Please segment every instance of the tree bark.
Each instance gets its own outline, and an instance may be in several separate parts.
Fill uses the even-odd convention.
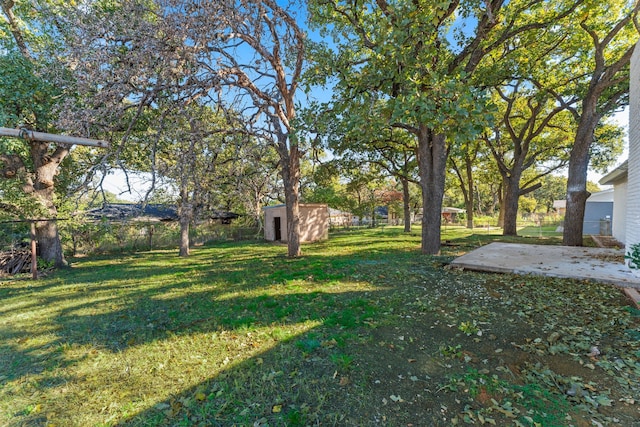
[[[297,257],[302,255],[301,249],[300,234],[299,188],[300,184],[300,154],[297,146],[293,145],[288,149],[287,142],[288,136],[285,134],[280,134],[278,148],[281,165],[284,190],[287,219],[287,235],[288,257]]]
[[[599,118],[595,112],[595,102],[591,110],[586,110],[590,106],[585,102],[583,106],[583,113],[580,119],[573,147],[571,151],[568,170],[567,193],[567,198],[563,236],[563,244],[569,246],[583,246],[583,225],[586,201],[590,194],[586,189],[590,147],[593,141],[593,137]]]
[[[182,202],[180,209],[179,215],[180,233],[180,239],[179,256],[186,257],[190,255],[190,239],[189,237],[190,225],[192,217],[192,209],[191,205],[187,202]]]
[[[426,125],[420,125],[418,132],[418,151],[417,155],[421,189],[423,214],[422,221],[422,236],[421,249],[422,253],[436,255],[440,253],[441,241],[441,214],[446,172],[447,151],[445,135],[441,134],[434,134]]]
[[[52,155],[48,155],[48,143],[38,142],[31,142],[31,155],[34,166],[35,174],[32,190],[34,196],[44,208],[48,217],[49,221],[36,221],[36,235],[39,246],[39,254],[42,259],[53,264],[57,268],[62,268],[67,266],[59,236],[57,224],[54,220],[57,216],[57,209],[54,202],[54,178],[58,171],[58,167],[68,152],[67,148],[58,147]]]
[[[456,162],[452,159],[450,160],[460,184],[460,188],[463,194],[465,207],[467,228],[472,230],[474,227],[473,223],[474,219],[474,202],[475,186],[473,178],[473,161],[468,152],[464,153],[465,169],[466,176],[464,178]]]
[[[467,184],[467,194],[465,198],[465,207],[467,218],[467,229],[474,229],[474,203],[475,185],[473,177],[473,162],[469,155],[465,156],[465,161]]]
[[[403,193],[403,203],[404,225],[404,233],[411,233],[411,220],[410,201],[409,180],[402,178],[400,179],[402,185]]]
[[[505,211],[504,206],[504,191],[505,185],[504,180],[503,180],[497,191],[497,205],[499,209],[498,214],[498,222],[497,226],[501,228],[504,226],[504,215]]]
[[[503,236],[517,236],[517,225],[518,203],[520,195],[520,189],[519,185],[521,176],[514,167],[512,174],[507,177],[503,177],[504,186],[504,190],[502,206],[503,216]]]

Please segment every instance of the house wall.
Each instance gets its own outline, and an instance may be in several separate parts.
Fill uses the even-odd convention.
[[[300,204],[300,225],[301,231],[300,242],[307,242],[319,240],[328,238],[329,220],[329,215],[327,206],[323,204]],[[283,205],[264,207],[265,220],[264,224],[265,232],[265,240],[272,241],[276,240],[275,218],[280,218],[280,241],[284,242],[288,241],[287,228],[286,206]]]
[[[614,202],[613,207],[612,230],[612,234],[615,239],[624,244],[626,240],[626,223],[627,201],[627,181],[623,180],[618,183],[614,184]]]
[[[586,201],[583,229],[583,235],[595,235],[608,234],[601,232],[601,220],[607,217],[611,220],[613,215],[613,202],[600,202]]]
[[[627,205],[625,241],[627,247],[634,244],[640,243],[640,41],[636,46],[631,61],[630,93],[629,118],[629,159],[628,168]]]

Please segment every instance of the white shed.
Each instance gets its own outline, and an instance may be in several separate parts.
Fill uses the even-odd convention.
[[[308,242],[326,239],[328,238],[329,222],[329,212],[326,204],[300,204],[300,227],[301,231],[300,242]],[[287,241],[287,223],[286,206],[282,203],[281,205],[269,206],[264,208],[264,217],[265,239],[269,241]]]

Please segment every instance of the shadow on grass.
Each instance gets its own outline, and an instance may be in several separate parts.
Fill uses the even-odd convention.
[[[236,243],[198,249],[187,259],[176,258],[174,250],[120,257],[78,261],[75,268],[26,289],[14,285],[0,286],[0,299],[12,301],[0,309],[0,339],[1,384],[29,381],[40,394],[48,393],[46,406],[59,409],[51,416],[23,405],[15,408],[13,425],[81,425],[74,418],[80,411],[92,412],[107,425],[281,425],[369,425],[390,423],[372,406],[393,391],[383,390],[379,400],[361,401],[377,378],[357,369],[356,347],[371,340],[371,325],[388,316],[389,301],[399,297],[404,282],[430,286],[433,278],[448,280],[450,273],[440,270],[439,258],[419,256],[419,237],[386,229],[359,236],[356,245],[351,245],[352,234],[335,235],[334,240],[304,247],[305,257],[293,259],[283,257],[284,248],[277,245]],[[65,383],[86,382],[100,405],[88,407],[80,398],[70,399]],[[461,233],[448,236],[449,241],[464,248],[503,240],[502,236],[467,236]],[[434,418],[420,420],[426,425],[440,425],[440,404],[433,401],[434,407],[420,413]],[[413,373],[424,378],[428,372],[412,366]],[[97,386],[91,381],[96,375],[106,377]],[[454,252],[448,247],[443,247],[444,259]],[[158,391],[158,382],[170,389]],[[411,414],[397,414],[397,421]],[[33,299],[23,298],[31,292]]]
[[[126,256],[118,259],[80,260],[71,271],[61,272],[55,277],[23,287],[11,284],[0,287],[0,299],[13,302],[0,309],[0,316],[7,320],[0,327],[1,384],[25,380],[35,382],[39,393],[78,380],[87,373],[75,372],[78,363],[90,361],[92,357],[123,357],[125,353],[160,343],[171,344],[182,337],[260,334],[269,329],[271,336],[262,338],[273,346],[250,348],[241,362],[225,361],[230,365],[197,384],[133,417],[135,403],[130,410],[118,409],[116,419],[128,419],[130,424],[151,425],[185,418],[208,425],[235,423],[253,419],[258,412],[277,423],[295,424],[297,420],[325,412],[339,422],[356,402],[346,403],[343,386],[333,373],[349,364],[348,350],[344,347],[349,339],[366,339],[367,324],[377,315],[379,298],[390,295],[391,291],[367,271],[375,264],[377,272],[384,271],[387,261],[416,256],[415,243],[409,242],[410,249],[385,248],[385,242],[378,238],[371,240],[348,252],[348,260],[342,254],[324,255],[322,245],[306,247],[310,255],[295,260],[281,256],[282,248],[270,245],[228,245],[195,251],[193,258],[181,259],[168,252]],[[299,397],[292,398],[291,389],[277,397],[277,388],[288,382],[273,383],[282,374],[318,379],[312,394],[306,386]],[[16,425],[45,423],[45,414],[25,408],[15,408]],[[346,277],[363,282],[363,291],[341,291],[336,283]],[[117,372],[107,368],[103,375],[114,375],[114,380],[126,382],[127,375],[117,366]],[[57,392],[46,404],[55,407],[68,397]],[[252,386],[236,387],[241,378]],[[96,359],[96,373],[104,361]],[[231,389],[239,391],[231,399]],[[188,348],[180,349],[187,358]],[[295,374],[311,369],[310,374]]]

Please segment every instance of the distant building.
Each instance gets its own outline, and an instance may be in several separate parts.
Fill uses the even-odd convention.
[[[445,223],[451,223],[457,221],[457,217],[460,213],[464,213],[466,209],[462,209],[453,207],[446,207],[444,206],[441,208],[442,220]],[[415,215],[412,222],[420,222],[423,216],[422,213],[422,208],[420,208],[419,212]]]
[[[147,204],[143,206],[142,204],[122,203],[105,203],[102,207],[91,209],[87,211],[87,216],[92,219],[98,220],[119,221],[158,222],[169,222],[178,220],[177,210],[176,206],[160,204]]]
[[[300,204],[300,229],[301,233],[300,238],[300,242],[308,242],[327,239],[329,228],[329,210],[326,204]],[[287,219],[286,206],[282,204],[280,205],[264,207],[264,217],[265,239],[269,241],[280,241],[284,242],[288,241]]]
[[[353,217],[353,213],[343,211],[328,207],[329,217],[329,223],[331,227],[346,227],[352,225]]]
[[[583,235],[611,235],[611,230],[613,214],[614,198],[614,193],[613,189],[609,189],[591,194],[591,196],[586,200],[583,228]]]
[[[564,200],[554,200],[553,205],[553,207],[560,216],[564,216],[566,212],[566,199],[562,199]]]
[[[466,211],[463,209],[452,207],[443,207],[441,213],[442,211],[442,216],[443,222],[448,223],[452,223],[457,222],[457,218],[458,214],[463,213]]]
[[[88,210],[86,213],[89,218],[96,220],[104,219],[110,221],[161,222],[170,222],[178,220],[177,206],[173,205],[157,204],[145,204],[147,205],[128,203],[106,203],[101,207]],[[206,220],[217,220],[224,224],[229,224],[233,219],[237,219],[240,215],[232,212],[217,210],[213,210],[206,213]]]

